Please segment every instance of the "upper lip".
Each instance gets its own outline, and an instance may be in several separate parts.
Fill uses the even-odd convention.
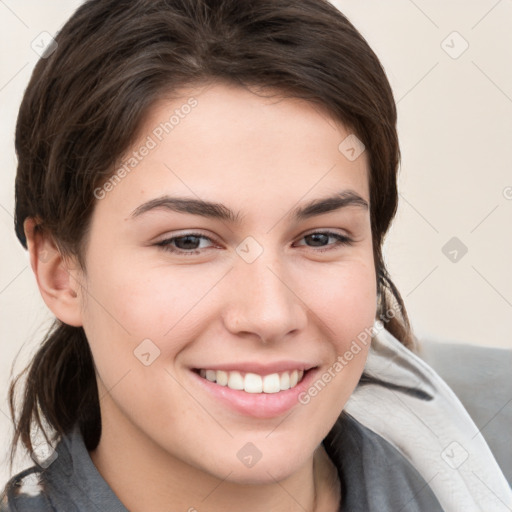
[[[306,371],[319,365],[302,361],[276,361],[274,362],[261,363],[259,362],[246,362],[232,363],[206,364],[203,366],[197,366],[193,369],[206,369],[226,371],[240,371],[246,373],[253,373],[264,376],[270,374],[296,370],[301,370]]]

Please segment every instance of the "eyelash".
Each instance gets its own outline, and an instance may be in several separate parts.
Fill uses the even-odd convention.
[[[189,251],[173,247],[171,243],[176,240],[188,237],[194,237],[207,240],[214,243],[212,239],[200,233],[191,232],[178,236],[169,238],[155,244],[163,250],[173,253],[190,256],[201,253],[201,249],[196,249]],[[315,246],[308,246],[316,252],[324,252],[329,251],[341,246],[352,246],[353,240],[346,236],[330,231],[316,231],[307,234],[302,237],[301,240],[309,236],[317,234],[326,235],[337,239],[337,244],[329,244],[332,246],[327,248],[320,247],[315,249]]]

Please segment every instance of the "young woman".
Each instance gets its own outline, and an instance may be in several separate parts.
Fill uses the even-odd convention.
[[[10,389],[15,432],[12,453],[20,442],[37,463],[7,482],[0,507],[2,511],[333,511],[443,511],[509,510],[511,494],[492,455],[459,402],[437,375],[413,354],[414,342],[400,297],[385,269],[380,247],[397,207],[396,173],[399,159],[395,104],[384,71],[363,38],[337,9],[324,0],[89,0],[72,16],[35,69],[21,106],[17,127],[16,234],[28,251],[41,294],[57,320],[28,368],[21,402],[14,400],[19,378]],[[47,445],[34,441],[42,431]]]

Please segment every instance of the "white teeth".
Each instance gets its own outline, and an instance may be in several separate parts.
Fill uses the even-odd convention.
[[[227,386],[232,389],[239,390],[243,390],[244,388],[244,379],[240,373],[236,371],[231,371],[233,372],[229,372],[229,376]]]
[[[279,374],[276,373],[265,376],[263,379],[263,391],[266,393],[276,393],[280,391],[280,381]]]
[[[290,375],[290,387],[292,388],[297,384],[298,380],[298,374],[297,370],[293,370]]]
[[[304,374],[304,370],[296,370],[270,374],[263,377],[257,374],[251,373],[247,373],[244,375],[238,371],[207,370],[201,369],[199,372],[200,376],[212,382],[216,382],[218,385],[225,386],[235,390],[243,390],[248,393],[276,393],[295,387],[302,379]]]
[[[290,388],[290,376],[289,372],[283,372],[285,373],[281,374],[280,381],[280,389],[282,390],[286,390]]]
[[[219,370],[217,371],[216,372],[216,383],[222,386],[226,386],[228,383],[228,373],[224,371]]]
[[[250,373],[246,373],[244,380],[244,391],[250,393],[261,393],[263,390],[263,384],[262,377],[256,374]]]

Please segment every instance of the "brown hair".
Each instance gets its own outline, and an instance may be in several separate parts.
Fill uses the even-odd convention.
[[[326,0],[88,0],[75,12],[56,37],[57,46],[53,53],[42,57],[36,66],[20,107],[15,140],[17,157],[15,228],[19,240],[26,247],[23,223],[28,216],[39,219],[37,228],[51,235],[63,254],[73,254],[85,271],[84,250],[95,199],[93,191],[112,175],[116,162],[131,146],[150,106],[179,87],[220,80],[244,86],[262,86],[322,105],[328,112],[356,134],[366,146],[370,163],[370,205],[375,267],[377,273],[378,315],[386,321],[386,328],[406,346],[413,347],[414,339],[400,295],[387,274],[380,247],[398,206],[396,176],[400,157],[396,126],[396,108],[390,86],[378,59],[362,36],[342,14]],[[99,443],[101,420],[94,364],[84,330],[55,321],[30,365],[11,383],[9,399],[15,430],[11,450],[11,463],[19,441],[31,452],[31,426],[38,426],[48,439],[43,422],[54,430],[54,440],[78,423],[89,451]],[[16,410],[15,391],[23,374],[27,374],[19,414]],[[391,307],[399,314],[384,318]]]

